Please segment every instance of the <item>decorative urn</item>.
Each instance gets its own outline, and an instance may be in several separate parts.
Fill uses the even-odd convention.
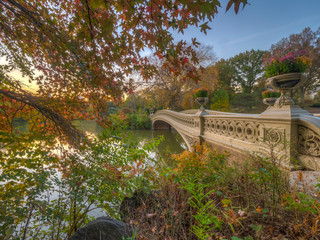
[[[289,73],[287,74],[283,74],[274,76],[267,79],[267,84],[269,85],[275,90],[281,93],[281,95],[277,100],[274,105],[280,108],[285,105],[294,105],[294,101],[288,96],[286,94],[287,91],[297,88],[304,82],[306,78],[306,74],[302,73]]]
[[[195,99],[195,102],[199,104],[200,106],[200,110],[203,111],[205,110],[204,106],[208,103],[208,97],[199,97]]]
[[[274,106],[275,103],[278,98],[272,97],[268,98],[263,98],[263,103],[269,106]]]

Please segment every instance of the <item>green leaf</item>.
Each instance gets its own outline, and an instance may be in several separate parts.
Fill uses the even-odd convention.
[[[257,225],[251,224],[250,227],[254,230],[258,232],[260,232],[262,229],[262,225]]]
[[[220,195],[224,194],[220,191],[216,191],[215,193],[220,196]]]
[[[228,199],[222,199],[221,201],[224,206],[227,206],[231,205],[232,201]]]
[[[6,237],[8,240],[10,238],[14,231],[14,229],[15,228],[11,227],[9,228],[5,231]]]
[[[230,240],[244,240],[241,238],[239,238],[235,236],[234,236],[230,238],[232,239]]]
[[[254,238],[250,236],[247,236],[243,239],[246,240],[254,240]]]

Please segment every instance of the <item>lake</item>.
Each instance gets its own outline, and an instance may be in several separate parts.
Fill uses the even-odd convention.
[[[184,151],[187,147],[184,141],[178,132],[174,130],[128,130],[132,135],[137,142],[141,145],[152,140],[161,136],[164,136],[164,141],[159,144],[156,149],[155,156],[156,157],[160,155],[164,155],[167,153],[180,153]],[[75,120],[73,123],[78,129],[95,135],[99,134],[104,129],[94,121]]]
[[[139,144],[139,145],[143,145],[144,143],[149,142],[156,138],[160,136],[164,136],[164,141],[160,143],[152,154],[156,158],[163,156],[168,153],[180,153],[187,149],[186,145],[179,133],[174,130],[128,130]],[[95,121],[91,120],[87,121],[83,120],[76,120],[72,122],[78,129],[87,133],[96,135],[102,132],[103,128],[96,123]],[[27,122],[22,120],[16,120],[13,125],[21,131],[27,131]]]

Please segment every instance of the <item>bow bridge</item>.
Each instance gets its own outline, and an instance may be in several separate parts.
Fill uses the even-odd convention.
[[[296,105],[291,105],[280,107],[270,107],[264,112],[260,114],[243,114],[222,112],[203,110],[189,110],[180,112],[176,112],[168,110],[161,110],[151,115],[152,125],[153,129],[165,129],[174,128],[182,137],[191,151],[195,144],[204,142],[221,151],[226,151],[231,153],[231,158],[235,161],[242,159],[248,154],[255,154],[267,156],[272,153],[278,157],[281,161],[282,166],[288,169],[295,167],[316,170],[320,170],[320,115],[313,115]]]

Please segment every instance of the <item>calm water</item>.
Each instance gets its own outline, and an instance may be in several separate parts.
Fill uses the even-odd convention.
[[[133,135],[134,139],[138,141],[140,145],[142,145],[147,142],[151,141],[156,138],[160,136],[164,136],[164,141],[159,144],[155,150],[153,154],[156,158],[160,155],[164,155],[167,153],[180,153],[186,149],[186,145],[181,136],[174,130],[127,130]],[[75,120],[73,123],[78,129],[87,133],[96,135],[100,133],[104,129],[94,121]],[[25,121],[15,121],[14,125],[21,131],[27,131],[27,125]]]
[[[132,135],[136,141],[138,141],[140,145],[162,136],[164,137],[164,141],[159,144],[155,150],[155,157],[169,153],[180,153],[186,149],[186,145],[184,141],[180,135],[174,130],[128,130]],[[81,130],[90,133],[95,134],[99,134],[103,129],[94,121],[89,121],[77,120],[73,122],[76,127]]]

